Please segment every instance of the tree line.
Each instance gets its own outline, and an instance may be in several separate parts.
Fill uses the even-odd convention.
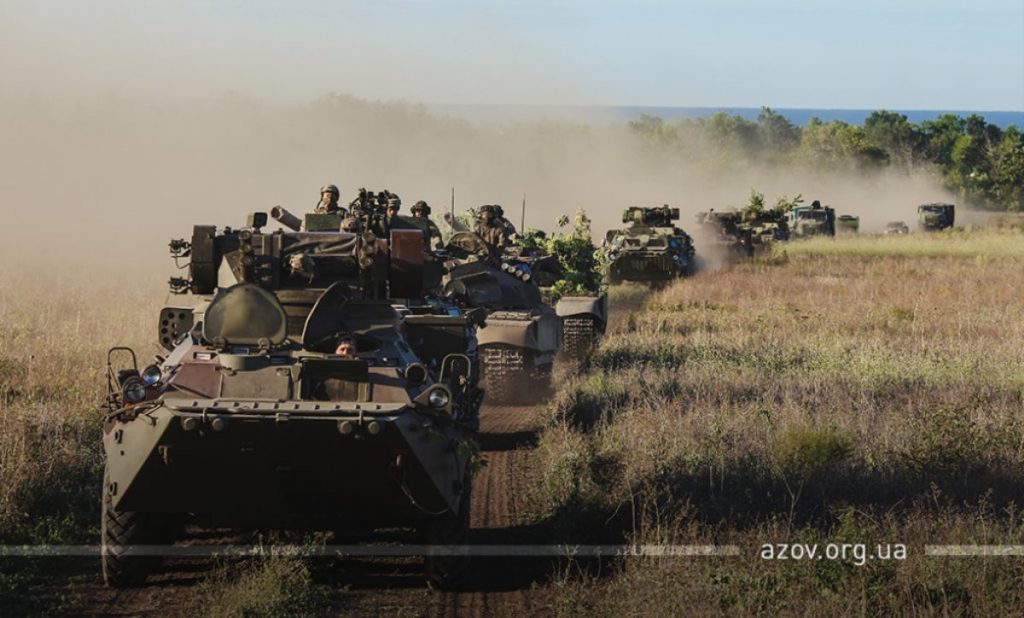
[[[651,148],[671,150],[725,168],[767,164],[778,165],[800,165],[815,169],[835,171],[852,169],[867,172],[888,169],[909,173],[923,170],[935,174],[949,190],[953,191],[964,205],[993,210],[1024,211],[1024,137],[1020,128],[1013,124],[1004,130],[975,113],[965,118],[950,113],[919,123],[911,123],[905,115],[889,111],[874,111],[861,126],[839,121],[824,122],[815,117],[802,128],[765,106],[755,122],[722,112],[706,117],[667,123],[660,118],[646,115],[629,123],[629,130]]]

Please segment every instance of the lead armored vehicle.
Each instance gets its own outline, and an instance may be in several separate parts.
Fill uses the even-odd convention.
[[[418,528],[431,546],[465,544],[471,491],[470,461],[481,396],[477,386],[474,328],[457,309],[422,300],[425,287],[440,285],[440,274],[426,259],[420,230],[393,230],[386,242],[370,233],[327,231],[262,231],[267,215],[257,212],[242,229],[195,226],[191,240],[170,243],[175,260],[188,259],[188,277],[170,280],[177,299],[159,312],[158,338],[168,354],[142,369],[129,349],[115,347],[108,355],[108,415],[102,431],[106,461],[102,494],[102,568],[108,586],[141,585],[155,561],[138,546],[171,544],[185,523],[215,527],[363,532],[394,527]],[[466,558],[453,552],[438,552],[426,558],[425,575],[431,586],[454,587],[466,571]]]
[[[477,234],[465,231],[454,234],[448,243],[443,290],[444,296],[465,308],[486,311],[486,319],[477,333],[477,346],[481,377],[480,383],[489,401],[505,403],[532,401],[549,387],[554,360],[562,341],[561,323],[556,313],[543,299],[538,281],[550,275],[550,260],[528,262],[494,255],[492,248]]]
[[[609,262],[608,281],[611,285],[627,281],[646,282],[654,284],[664,283],[672,279],[693,274],[695,267],[693,238],[672,223],[679,219],[679,209],[666,206],[651,208],[630,207],[624,211],[622,219],[627,225],[626,229],[609,231],[606,237],[605,249]]]

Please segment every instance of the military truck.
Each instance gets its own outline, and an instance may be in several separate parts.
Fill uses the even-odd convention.
[[[920,229],[926,231],[938,231],[953,227],[955,215],[955,205],[946,203],[930,203],[918,206],[917,210],[918,214],[918,224]]]
[[[823,206],[816,200],[810,205],[795,206],[790,212],[789,228],[794,236],[801,238],[823,235],[836,236],[836,217],[834,209],[828,206]]]
[[[157,338],[168,353],[141,369],[133,351],[116,347],[108,353],[107,414],[103,429],[105,460],[101,520],[103,576],[107,585],[119,587],[143,584],[155,561],[141,546],[171,544],[186,522],[213,527],[353,531],[400,527],[417,527],[432,546],[465,545],[472,483],[470,461],[480,405],[474,332],[470,318],[453,307],[423,298],[425,288],[440,285],[440,272],[425,260],[423,236],[418,230],[393,230],[386,241],[369,233],[285,231],[264,232],[266,213],[255,213],[241,229],[195,226],[190,240],[171,241],[174,261],[187,260],[188,276],[169,281],[177,300],[160,310]],[[467,571],[466,557],[455,552],[431,552],[424,564],[430,586],[456,587]]]
[[[486,317],[477,333],[478,356],[480,364],[480,383],[489,401],[500,403],[517,403],[530,402],[546,392],[550,382],[554,360],[562,341],[561,321],[551,306],[544,302],[538,282],[551,267],[550,260],[529,263],[522,259],[504,260],[494,255],[490,246],[476,233],[465,231],[454,234],[447,244],[443,295],[463,308],[485,310]]]
[[[836,218],[835,226],[836,234],[839,235],[853,235],[859,233],[860,221],[860,217],[846,214],[845,215],[841,215]]]
[[[909,234],[910,230],[904,221],[893,221],[887,223],[883,231],[883,235],[900,235]]]
[[[624,281],[645,282],[657,285],[679,277],[690,275],[695,271],[695,250],[692,238],[683,230],[675,226],[673,222],[679,219],[679,209],[666,206],[651,208],[631,207],[623,211],[622,221],[628,225],[625,229],[608,231],[604,248],[609,264],[607,282],[614,285]]]

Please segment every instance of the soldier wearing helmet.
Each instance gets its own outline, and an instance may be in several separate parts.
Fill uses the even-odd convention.
[[[503,208],[499,205],[494,205],[495,218],[497,222],[503,229],[507,238],[508,238],[510,242],[517,236],[517,231],[513,224],[508,219],[504,217],[504,213]]]
[[[431,208],[425,201],[420,200],[413,205],[411,210],[413,217],[425,223],[427,230],[427,241],[436,249],[443,247],[443,241],[441,233],[439,229],[430,218]]]
[[[335,214],[344,217],[348,214],[346,210],[338,204],[340,194],[337,186],[333,184],[328,184],[321,187],[320,191],[321,197],[320,201],[315,208],[314,212],[320,214]]]
[[[497,207],[494,205],[484,205],[479,208],[478,222],[475,231],[491,248],[494,253],[500,254],[509,245],[510,241],[505,228],[500,222],[497,216]]]

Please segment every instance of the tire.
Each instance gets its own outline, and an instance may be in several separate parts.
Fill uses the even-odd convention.
[[[424,575],[429,589],[437,591],[449,591],[466,589],[471,572],[470,557],[467,553],[456,552],[452,554],[442,555],[426,555],[424,566]],[[469,541],[472,483],[470,482],[460,502],[460,508],[458,513],[438,517],[426,524],[426,541],[429,546],[464,547]]]
[[[154,514],[125,511],[118,511],[113,508],[110,494],[108,474],[105,470],[101,504],[101,562],[103,579],[106,586],[117,588],[134,587],[144,585],[147,577],[159,563],[159,557],[155,556],[139,555],[139,546],[169,543],[173,541],[172,527],[167,519]]]

